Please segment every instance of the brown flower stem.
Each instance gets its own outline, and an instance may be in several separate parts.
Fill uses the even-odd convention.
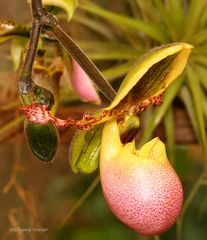
[[[18,86],[20,95],[26,95],[32,92],[32,80],[31,78],[33,65],[35,56],[37,49],[38,42],[40,34],[41,26],[41,25],[38,19],[34,18],[33,19],[32,29],[31,31],[29,45],[24,62],[18,78]]]
[[[46,11],[43,7],[42,2],[41,0],[32,0],[31,3],[32,10],[33,16],[39,18],[46,13]]]

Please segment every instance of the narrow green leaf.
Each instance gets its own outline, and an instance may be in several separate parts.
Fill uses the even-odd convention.
[[[196,72],[199,73],[199,80],[201,84],[204,88],[207,92],[207,77],[206,79],[207,74],[207,70],[206,66],[201,66],[197,64],[196,63],[195,69],[196,67]]]
[[[195,110],[192,98],[192,95],[187,86],[183,86],[180,91],[179,96],[181,100],[185,106],[186,109],[190,120],[195,134],[197,139],[199,139],[199,134],[198,125],[196,117]]]
[[[207,18],[207,5],[205,0],[205,5],[203,7],[202,14],[199,19],[199,26],[202,30],[202,28],[206,28]]]
[[[183,24],[183,20],[185,16],[184,8],[184,4],[182,0],[176,0],[178,1],[172,0],[168,0],[169,7],[170,13],[169,15],[171,16],[174,26],[177,30],[177,31],[181,30]]]
[[[75,10],[78,5],[78,1],[76,0],[44,0],[42,1],[44,5],[53,5],[59,7],[63,9],[67,12],[68,18],[69,21],[72,17]]]
[[[86,51],[88,56],[89,56],[91,60],[97,61],[106,60],[127,60],[136,59],[139,54],[135,51],[121,51],[117,49],[118,50],[114,50],[111,52],[103,52],[105,51],[99,52],[92,52]]]
[[[176,32],[177,30],[171,17],[172,15],[166,8],[163,1],[160,0],[156,0],[154,1],[157,8],[161,14],[162,18],[164,21],[171,35],[171,38],[175,41],[177,37],[177,33]]]
[[[192,36],[191,35],[190,41],[191,43],[197,45],[201,44],[206,43],[207,39],[207,29],[205,28],[197,32]]]
[[[96,21],[86,16],[79,14],[75,14],[73,17],[72,21],[73,21],[87,27],[92,30],[99,34],[107,39],[112,40],[116,39],[113,33],[103,22],[96,19]]]
[[[118,42],[120,41],[115,41],[93,40],[87,41],[89,40],[77,40],[77,44],[83,49],[88,51],[92,51],[93,49],[94,53],[96,51],[111,51],[116,50],[115,48],[119,49],[121,51],[125,51],[129,50],[130,51],[134,51],[135,49],[131,47],[127,44],[123,43]],[[140,48],[137,50],[141,50],[141,46]]]
[[[156,9],[155,4],[154,6],[153,1],[149,0],[144,0],[146,1],[140,0],[135,0],[140,11],[140,18],[145,19],[143,20],[148,20],[153,21],[155,19],[159,19],[160,14],[159,13]]]
[[[198,75],[192,67],[188,67],[187,69],[188,81],[189,87],[192,93],[195,111],[196,117],[198,124],[199,138],[198,140],[201,144],[204,150],[206,147],[206,136],[205,125],[203,108],[201,102],[202,104],[202,98],[201,87],[199,83],[199,79]]]
[[[131,47],[130,47],[126,44],[118,43],[120,42],[91,41],[77,41],[78,45],[83,49],[92,60],[108,60],[119,59],[117,60],[126,59],[134,59],[138,57],[143,50],[144,49],[135,49]]]
[[[19,37],[14,39],[13,39],[11,47],[11,55],[13,63],[13,70],[16,71],[18,69],[21,59],[22,52],[24,49],[27,42],[26,38]]]
[[[169,86],[167,92],[166,92],[163,100],[163,104],[161,106],[157,107],[156,108],[148,124],[145,128],[143,136],[141,142],[138,143],[139,146],[143,145],[146,142],[150,139],[153,133],[153,132],[160,122],[165,114],[169,107],[172,103],[174,99],[177,95],[184,81],[184,77],[182,76],[181,76]]]
[[[123,63],[122,63],[114,66],[102,71],[103,74],[109,81],[123,76],[128,72],[131,67],[133,63],[132,61],[128,61]]]
[[[202,93],[202,97],[203,105],[203,109],[205,118],[206,128],[207,126],[207,95],[203,90]]]
[[[206,56],[203,54],[193,54],[192,57],[192,61],[194,61],[194,62],[199,64],[203,66],[204,67],[206,67],[207,63],[207,56]]]
[[[174,158],[175,142],[175,135],[174,131],[175,127],[174,128],[173,111],[172,106],[170,106],[166,112],[164,116],[164,124],[165,132],[167,140],[167,148],[169,156],[169,158],[172,164],[174,162]]]
[[[186,16],[184,25],[185,27],[185,32],[184,39],[187,40],[187,37],[190,36],[197,31],[198,25],[202,10],[203,10],[203,1],[201,0],[191,0],[189,3],[188,11],[187,16]]]
[[[106,10],[94,4],[84,1],[84,3],[79,4],[79,7],[84,10],[91,13],[99,16],[111,22],[116,25],[120,28],[122,29],[123,28],[128,31],[136,31],[140,32],[140,31],[145,33],[154,39],[161,43],[167,42],[168,40],[166,33],[160,26],[150,22],[145,22],[129,17]]]

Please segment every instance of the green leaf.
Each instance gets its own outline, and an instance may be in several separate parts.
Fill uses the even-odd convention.
[[[142,16],[139,16],[145,20],[149,20],[153,21],[155,19],[159,19],[160,15],[160,14],[157,10],[156,12],[156,8],[153,2],[154,1],[148,0],[144,0],[146,1],[140,0],[136,0],[137,5],[140,10],[140,15]]]
[[[11,47],[11,55],[13,63],[13,69],[15,72],[18,68],[20,64],[22,53],[24,49],[27,42],[26,38],[19,37],[14,39],[13,39]]]
[[[77,41],[78,45],[83,49],[92,60],[112,60],[116,59],[120,60],[125,59],[135,59],[141,54],[139,53],[144,51],[140,49],[135,49],[125,44],[122,44],[118,42],[114,42],[94,41]]]
[[[203,101],[202,99],[203,103],[203,108],[205,119],[206,124],[207,122],[207,96],[205,92],[204,91],[200,91],[202,92],[202,97]]]
[[[207,80],[206,78],[207,74],[207,70],[206,66],[201,66],[197,64],[195,67],[196,67],[196,72],[200,73],[199,74],[199,80],[201,84],[207,92]]]
[[[178,0],[179,1],[169,0],[166,2],[159,0],[154,0],[155,4],[158,9],[162,19],[165,23],[169,32],[170,32],[172,40],[177,41],[175,40],[180,39],[180,36],[183,25],[184,11],[183,12],[184,9],[182,5],[182,1]]]
[[[171,14],[170,13],[166,8],[163,1],[159,0],[155,0],[155,2],[156,6],[161,14],[162,18],[166,25],[168,29],[168,30],[170,33],[173,40],[176,40],[177,35],[175,26],[171,16],[173,15]]]
[[[167,148],[169,156],[169,158],[172,164],[174,162],[174,158],[175,142],[174,125],[173,114],[173,110],[171,105],[166,112],[164,116],[164,124],[165,132],[167,140]]]
[[[109,81],[117,78],[120,77],[124,76],[129,70],[133,63],[131,62],[133,61],[128,61],[123,63],[122,63],[109,68],[102,71],[102,72],[106,79],[110,80]]]
[[[192,36],[191,36],[190,40],[192,44],[198,45],[201,44],[206,43],[207,39],[207,29],[205,29],[207,28],[203,29],[199,31],[198,31]]]
[[[102,21],[98,21],[98,19],[97,18],[95,22],[94,19],[92,19],[86,16],[79,14],[75,14],[72,20],[75,22],[87,27],[92,30],[99,34],[107,39],[112,40],[116,39],[115,38],[114,34]]]
[[[190,36],[197,31],[199,23],[199,20],[204,7],[203,2],[202,0],[191,0],[189,4],[187,16],[186,16],[184,24],[185,28],[184,26],[185,32],[184,39],[189,39],[186,37]]]
[[[56,127],[50,122],[44,125],[41,125],[34,123],[25,120],[25,132],[30,149],[35,156],[40,160],[46,162],[51,162],[54,158],[57,151],[58,141],[58,133]]]
[[[185,14],[184,10],[183,1],[181,0],[176,0],[178,1],[172,0],[168,0],[169,8],[170,12],[169,14],[171,17],[173,22],[174,28],[176,28],[178,32],[181,30],[182,30],[183,24],[183,19],[185,18]]]
[[[207,56],[206,56],[203,54],[193,54],[192,56],[192,60],[196,63],[197,63],[205,67],[206,67],[207,63]]]
[[[141,146],[150,139],[155,129],[161,121],[169,107],[172,103],[174,99],[177,95],[184,81],[184,77],[182,76],[181,76],[169,86],[167,91],[165,94],[162,105],[156,108],[144,130],[144,134],[143,134],[141,142],[138,143],[139,146]]]
[[[89,174],[93,172],[97,169],[99,161],[100,149],[102,130],[102,125],[99,125],[99,126],[90,131],[86,132],[87,131],[78,130],[75,135],[70,146],[70,153],[69,155],[71,167],[74,173],[83,172],[81,173]]]
[[[86,11],[101,17],[111,22],[121,29],[123,29],[123,28],[128,31],[132,31],[143,32],[154,39],[161,43],[167,42],[168,41],[168,37],[161,27],[151,22],[146,22],[119,14],[106,10],[96,5],[86,1],[83,2],[85,3],[80,3],[79,6],[82,9]]]
[[[190,53],[192,46],[184,43],[177,43],[173,44],[164,45],[153,49],[139,59],[131,70],[126,76],[120,87],[118,92],[116,96],[110,106],[105,109],[110,110],[119,105],[122,110],[125,104],[127,109],[130,106],[136,105],[150,98],[158,96],[164,92],[171,82],[177,78],[183,71]]]
[[[63,9],[67,12],[68,18],[68,22],[71,19],[77,6],[78,6],[78,1],[76,0],[44,0],[42,1],[44,5],[51,5],[59,7]]]
[[[192,94],[190,92],[188,87],[187,86],[183,86],[180,91],[179,96],[185,106],[186,109],[189,117],[195,134],[197,138],[198,140],[199,138],[199,136],[198,125],[196,117],[195,110],[192,98]]]
[[[204,113],[202,105],[202,96],[201,87],[199,83],[199,79],[198,74],[192,67],[188,67],[187,69],[188,81],[189,87],[191,91],[193,99],[195,111],[196,118],[198,123],[199,138],[198,140],[201,144],[204,150],[206,147],[206,134],[204,117]]]

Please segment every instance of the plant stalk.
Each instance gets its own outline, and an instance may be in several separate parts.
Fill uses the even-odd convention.
[[[31,31],[29,45],[23,65],[18,78],[18,86],[20,95],[26,95],[32,92],[32,80],[31,78],[33,65],[37,49],[38,43],[39,38],[41,29],[41,25],[38,19],[34,18],[33,17],[33,22]]]

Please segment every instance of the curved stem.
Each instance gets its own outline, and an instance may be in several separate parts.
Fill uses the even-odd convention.
[[[20,73],[18,79],[18,86],[20,95],[29,94],[32,90],[32,82],[31,78],[33,65],[35,56],[36,55],[37,47],[41,29],[41,25],[38,19],[34,18],[33,20],[32,29],[31,31],[29,45],[24,62]]]
[[[34,17],[40,17],[45,13],[45,9],[43,8],[42,1],[40,0],[32,0],[31,4],[32,8],[32,12]]]

